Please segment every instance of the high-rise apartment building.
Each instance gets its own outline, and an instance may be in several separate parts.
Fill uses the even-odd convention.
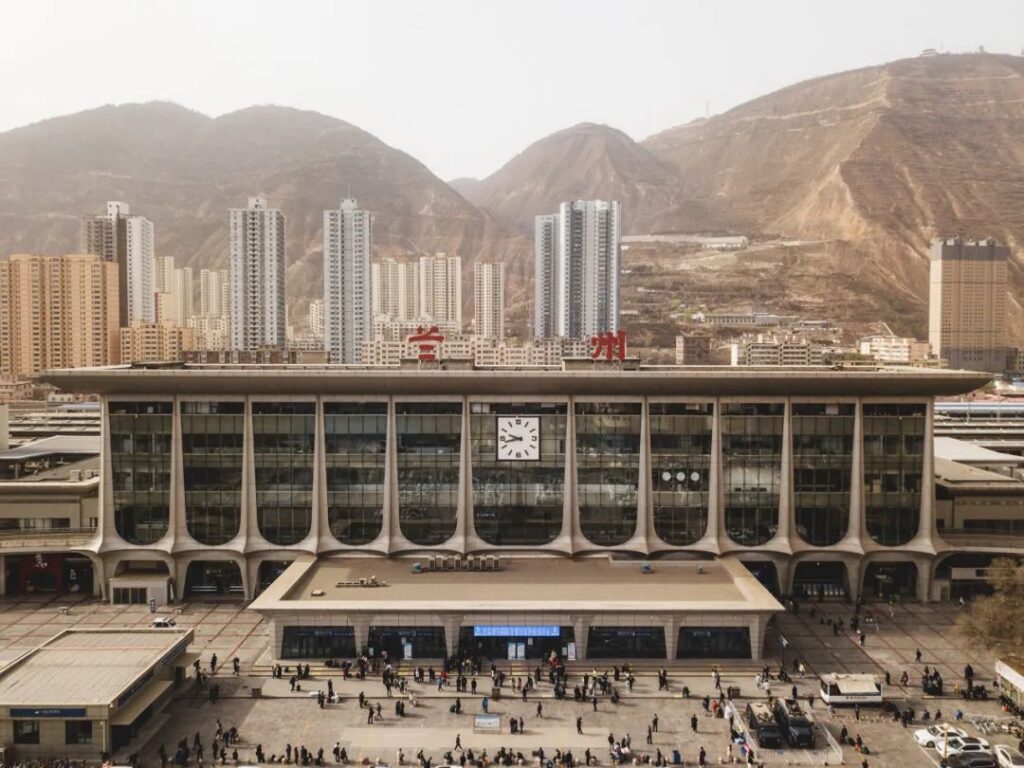
[[[418,261],[400,261],[394,258],[387,258],[373,264],[371,272],[373,316],[387,316],[394,320],[407,321],[420,320],[422,315],[420,300],[420,265]]]
[[[154,284],[156,293],[173,293],[174,285],[175,259],[170,256],[159,256],[155,258],[155,271]]]
[[[94,254],[60,256],[14,255],[0,264],[0,373],[12,378],[27,378],[47,369],[106,365],[118,362],[119,288],[117,263]]]
[[[230,318],[232,347],[237,350],[253,350],[272,347],[284,348],[286,343],[285,278],[285,222],[281,210],[269,208],[266,198],[254,197],[249,199],[247,208],[231,209],[229,214],[230,242],[229,251],[230,273]]]
[[[601,332],[618,330],[619,312],[619,278],[621,223],[620,205],[617,201],[580,200],[562,203],[558,215],[538,216],[535,221],[535,335],[539,337],[556,336],[571,338],[586,338]]]
[[[484,262],[474,265],[474,304],[475,332],[478,337],[500,340],[504,339],[505,333],[505,264],[496,262]]]
[[[991,239],[974,241],[955,238],[933,240],[931,251],[929,309],[929,340],[932,352],[947,361],[950,368],[998,372],[1004,370],[1006,358],[1005,348],[1006,292],[1008,249]]]
[[[308,311],[307,322],[309,328],[310,334],[314,337],[322,340],[324,336],[324,303],[323,299],[318,298],[311,300]]]
[[[200,300],[199,315],[205,318],[217,318],[227,316],[230,310],[230,283],[228,270],[221,270],[201,269],[200,274]]]
[[[437,322],[452,322],[461,326],[462,318],[462,292],[461,257],[438,254],[420,258],[420,298],[421,312],[425,318]]]
[[[152,222],[141,216],[131,216],[129,204],[109,200],[105,214],[88,216],[81,221],[80,246],[82,252],[96,255],[118,265],[120,326],[127,326],[134,322],[153,323],[155,319],[154,295],[157,291]]]
[[[120,361],[124,363],[165,361],[183,361],[185,352],[194,349],[194,332],[192,328],[157,324],[137,324],[130,327],[120,329]]]
[[[179,327],[187,327],[188,321],[194,314],[194,293],[193,270],[190,266],[174,270],[174,291],[175,325]]]
[[[373,215],[368,211],[359,209],[355,199],[343,199],[338,209],[324,211],[324,290],[321,327],[324,344],[330,362],[352,364],[358,362],[360,344],[370,338],[372,317],[372,277],[371,264]]]

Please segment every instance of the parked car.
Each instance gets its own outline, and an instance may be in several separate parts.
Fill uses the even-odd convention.
[[[998,768],[998,765],[993,754],[988,752],[979,752],[952,756],[945,759],[945,764],[946,768]]]
[[[1000,768],[1024,768],[1024,756],[1016,749],[1012,747],[1004,745],[996,745],[994,751]]]
[[[945,736],[962,738],[967,736],[966,732],[953,726],[946,724],[941,725],[934,725],[914,731],[914,739],[918,745],[928,748],[935,748],[937,742]]]
[[[156,628],[173,628],[177,626],[177,623],[175,619],[170,617],[154,617],[151,622],[151,627]]]
[[[973,737],[968,736],[964,737],[950,737],[947,744],[937,743],[936,749],[941,753],[951,756],[964,754],[984,752],[991,753],[991,749],[989,744],[986,740]]]

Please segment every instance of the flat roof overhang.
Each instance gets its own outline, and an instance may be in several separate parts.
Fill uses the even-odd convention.
[[[987,384],[992,377],[987,373],[909,368],[841,369],[827,367],[757,368],[722,366],[696,367],[641,367],[636,370],[600,368],[565,370],[533,369],[392,369],[331,366],[192,365],[163,368],[135,368],[128,366],[51,370],[40,376],[43,381],[65,391],[115,396],[164,395],[228,395],[444,396],[671,396],[948,397],[969,393]]]

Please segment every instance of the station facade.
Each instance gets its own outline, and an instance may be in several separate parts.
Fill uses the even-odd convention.
[[[64,390],[99,393],[102,401],[100,524],[87,552],[104,570],[97,587],[111,600],[127,602],[221,593],[252,599],[300,555],[395,558],[433,553],[579,557],[605,553],[636,559],[708,559],[733,554],[775,594],[813,597],[902,595],[927,601],[937,559],[952,549],[935,528],[932,426],[935,397],[965,394],[987,383],[987,374],[921,369],[621,367],[596,363],[571,369],[477,369],[455,366],[393,371],[341,366],[193,366],[119,367],[51,372],[46,379]]]

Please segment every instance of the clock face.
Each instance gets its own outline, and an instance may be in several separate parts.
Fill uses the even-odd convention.
[[[540,416],[497,416],[497,459],[504,461],[537,461],[540,457]]]

